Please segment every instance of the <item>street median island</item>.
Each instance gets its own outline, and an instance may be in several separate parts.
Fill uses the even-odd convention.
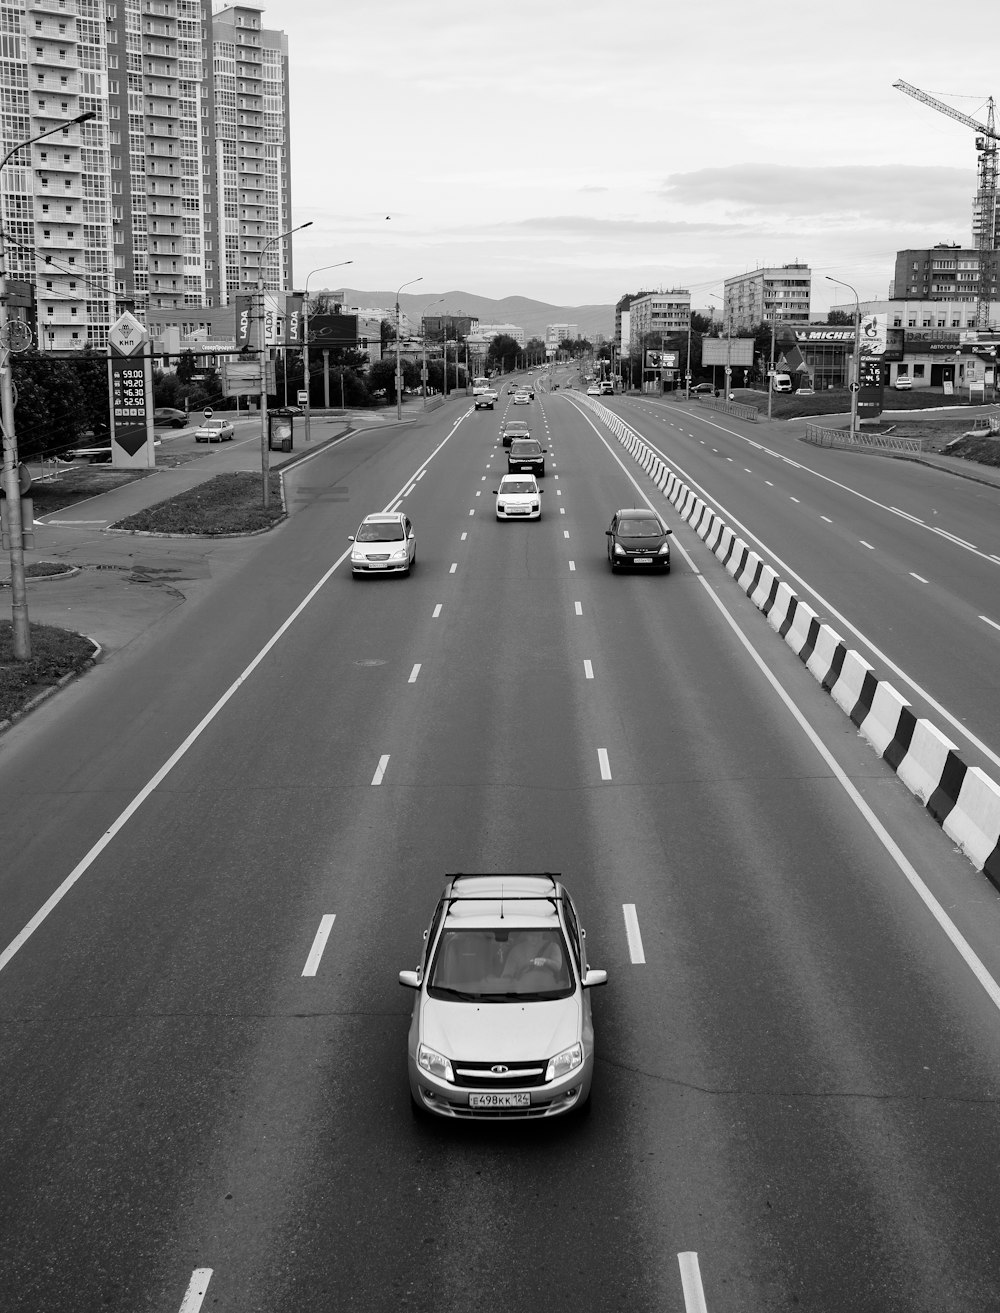
[[[82,635],[50,625],[30,624],[31,659],[25,662],[14,658],[13,629],[11,622],[0,622],[0,728],[5,728],[35,702],[71,677],[89,667],[95,658],[95,643]]]
[[[262,504],[262,483],[260,473],[238,472],[218,475],[195,487],[126,517],[109,527],[120,532],[202,536],[238,536],[267,530],[285,518],[286,513],[283,501],[279,473],[271,472],[269,484],[269,507],[265,510]]]

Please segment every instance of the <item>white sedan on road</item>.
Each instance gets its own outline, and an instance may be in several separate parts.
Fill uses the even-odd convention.
[[[232,422],[226,420],[213,418],[207,420],[195,430],[195,441],[200,442],[206,442],[232,440],[234,436],[234,426]]]
[[[540,492],[535,476],[523,474],[509,474],[503,477],[496,492],[496,519],[540,519]]]

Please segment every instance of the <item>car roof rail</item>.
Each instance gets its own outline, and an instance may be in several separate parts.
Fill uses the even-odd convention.
[[[508,902],[545,900],[556,903],[562,900],[558,885],[560,873],[544,872],[459,872],[446,874],[446,878],[451,882],[452,892],[445,900],[449,905],[458,901],[467,901],[501,902],[501,906]],[[455,892],[455,886],[457,881],[483,878],[503,880],[507,879],[536,878],[547,879],[551,886],[551,892],[516,894],[505,892],[502,887],[499,893],[479,894]]]

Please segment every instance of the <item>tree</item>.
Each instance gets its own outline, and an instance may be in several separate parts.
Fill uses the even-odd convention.
[[[487,359],[489,366],[501,372],[512,369],[520,348],[516,340],[511,335],[501,334],[492,339],[488,347]]]
[[[189,384],[197,370],[194,356],[191,350],[189,349],[182,353],[179,358],[176,371],[176,375],[179,382],[183,384]]]
[[[854,317],[852,313],[840,310],[831,310],[828,312],[827,323],[831,325],[847,325],[852,326],[854,321]]]

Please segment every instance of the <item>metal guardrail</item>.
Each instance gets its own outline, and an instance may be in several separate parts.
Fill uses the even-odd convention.
[[[815,445],[846,448],[861,448],[877,450],[892,450],[919,453],[923,448],[922,439],[901,437],[888,433],[883,434],[860,432],[853,440],[848,430],[830,429],[814,424],[806,424],[805,440]]]
[[[708,406],[715,410],[720,411],[732,417],[758,423],[759,413],[755,407],[749,406],[743,404],[701,394],[697,399],[700,405]]]

